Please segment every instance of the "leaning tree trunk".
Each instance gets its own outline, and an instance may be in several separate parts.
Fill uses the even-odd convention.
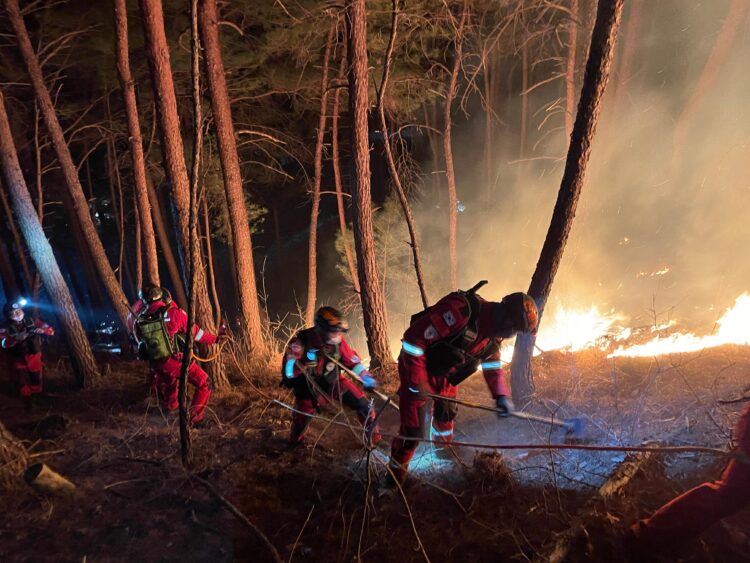
[[[368,64],[366,40],[366,17],[365,0],[347,0],[345,4],[345,15],[347,30],[349,73],[349,106],[352,119],[352,152],[354,169],[352,195],[354,213],[353,222],[356,256],[363,318],[372,368],[385,367],[393,363],[388,344],[386,311],[380,276],[377,268],[373,230],[370,181],[370,166],[368,132]]]
[[[350,274],[354,291],[359,294],[360,290],[359,281],[357,276],[355,262],[350,244],[347,235],[347,226],[343,196],[343,190],[340,163],[339,144],[338,140],[339,130],[340,99],[341,87],[337,87],[334,96],[332,111],[331,139],[332,165],[334,180],[340,229],[344,251],[348,269]],[[347,61],[345,51],[341,58],[338,77],[339,81],[343,81],[345,77]]]
[[[568,151],[565,168],[549,228],[528,292],[536,301],[541,317],[570,232],[582,186],[600,110],[601,100],[608,81],[622,9],[623,0],[599,0],[598,8],[576,118]],[[525,404],[532,397],[534,390],[531,368],[531,360],[535,336],[520,333],[516,338],[511,371],[513,398],[516,403]]]
[[[452,104],[456,96],[458,85],[458,77],[462,62],[463,31],[468,11],[468,0],[464,0],[458,25],[456,27],[456,36],[454,42],[454,60],[445,97],[443,142],[448,190],[449,235],[450,291],[454,291],[458,288],[457,273],[457,226],[458,202],[452,148]]]
[[[218,27],[219,19],[215,0],[201,0],[199,8],[200,28],[205,53],[208,85],[214,119],[216,124],[219,154],[221,160],[229,217],[232,245],[237,274],[236,281],[240,299],[240,307],[245,325],[245,332],[254,357],[260,357],[267,347],[263,337],[262,324],[254,266],[252,239],[248,220],[230,105],[221,53]]]
[[[397,32],[398,18],[398,0],[392,0],[392,26],[391,33],[385,56],[382,79],[378,96],[377,107],[380,120],[381,131],[384,139],[384,146],[388,168],[403,211],[410,239],[416,277],[422,303],[424,308],[429,307],[429,300],[426,289],[422,267],[420,252],[413,215],[397,169],[390,141],[389,131],[385,114],[384,103]]]
[[[150,284],[160,285],[156,241],[147,188],[146,169],[140,125],[134,83],[129,66],[128,27],[126,0],[114,0],[114,4],[116,35],[116,52],[118,75],[122,90],[127,122],[133,169],[134,189],[145,261],[145,281]],[[140,285],[144,280],[138,279]]]
[[[568,50],[566,64],[566,100],[565,125],[566,143],[569,143],[572,132],[574,119],[575,97],[575,82],[577,39],[578,20],[579,16],[578,0],[570,0],[570,18],[568,24]]]
[[[40,223],[21,170],[5,107],[4,98],[0,90],[0,163],[4,180],[9,192],[12,206],[22,233],[32,258],[41,277],[43,285],[53,304],[64,331],[75,366],[79,383],[86,386],[95,385],[100,378],[96,363],[84,330],[81,324],[69,291],[65,283],[48,240]]]
[[[28,454],[23,444],[14,437],[5,427],[0,421],[0,490],[9,490],[15,488],[22,483],[22,476],[28,464]]]
[[[314,171],[313,178],[309,235],[308,258],[308,285],[305,320],[308,325],[312,325],[316,306],[317,282],[317,233],[320,202],[320,190],[322,174],[323,152],[323,147],[327,114],[328,86],[328,71],[334,35],[337,25],[337,20],[333,20],[329,28],[324,53],[321,81],[319,119],[314,152]]]
[[[39,60],[33,48],[19,8],[18,0],[5,0],[6,11],[17,39],[20,51],[29,75],[56,154],[71,197],[76,218],[81,227],[101,281],[123,326],[127,327],[127,318],[128,314],[127,299],[115,276],[90,214],[87,200],[83,192],[76,168],[55,111],[51,97],[45,85]]]
[[[183,278],[187,275],[186,264],[190,246],[191,235],[189,226],[190,208],[190,185],[185,162],[183,142],[181,133],[168,46],[165,31],[161,0],[141,0],[140,4],[143,17],[147,53],[151,69],[152,81],[157,102],[157,115],[166,174],[172,189],[172,198],[176,212],[176,221],[179,233],[178,242],[183,268]],[[195,281],[196,316],[197,324],[210,332],[215,332],[215,327],[202,260],[199,255],[194,269]],[[210,366],[210,372],[215,388],[227,388],[229,384],[222,362],[213,362]],[[187,278],[184,285],[188,285]]]

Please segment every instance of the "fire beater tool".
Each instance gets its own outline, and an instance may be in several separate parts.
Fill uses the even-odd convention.
[[[350,377],[364,386],[364,383],[359,375],[346,367],[334,358],[324,353],[324,357],[332,362],[349,375]],[[399,409],[398,405],[393,402],[392,398],[374,389],[367,389],[379,398],[385,401],[387,405],[389,405],[398,411]]]

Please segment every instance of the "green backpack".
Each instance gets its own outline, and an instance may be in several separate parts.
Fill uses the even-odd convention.
[[[152,361],[163,360],[173,355],[175,350],[173,340],[169,335],[164,318],[168,308],[164,307],[150,313],[142,313],[135,322],[136,332],[139,341],[138,346],[138,353],[140,358]]]

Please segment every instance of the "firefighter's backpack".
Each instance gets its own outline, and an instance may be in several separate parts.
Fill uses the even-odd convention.
[[[168,307],[163,307],[151,313],[142,313],[137,319],[135,323],[137,336],[139,341],[138,348],[138,353],[141,358],[152,361],[156,361],[165,359],[171,356],[174,352],[174,343],[168,332],[165,321],[165,317]]]

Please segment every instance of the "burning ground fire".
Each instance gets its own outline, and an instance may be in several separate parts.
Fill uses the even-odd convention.
[[[702,336],[689,332],[665,332],[676,328],[675,320],[645,328],[632,329],[623,325],[625,318],[612,311],[603,314],[594,306],[588,309],[575,309],[560,307],[547,313],[540,327],[535,354],[551,350],[579,351],[585,349],[597,348],[607,353],[609,357],[642,357],[692,352],[728,344],[750,345],[750,294],[744,293],[736,299],[733,306],[725,311],[709,334]],[[512,345],[502,350],[503,359],[510,360],[512,353]],[[655,335],[642,343],[630,344],[634,339],[643,340],[650,334]]]

